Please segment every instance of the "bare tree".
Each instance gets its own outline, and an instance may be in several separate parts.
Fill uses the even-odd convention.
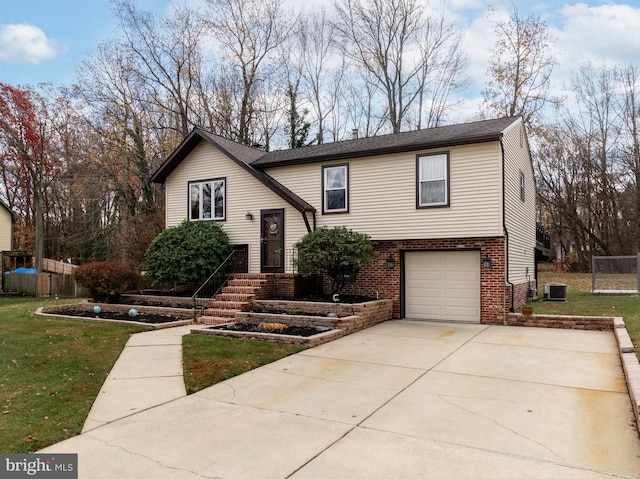
[[[553,39],[549,33],[546,23],[539,17],[531,14],[524,19],[515,5],[508,20],[497,17],[493,22],[498,38],[491,53],[491,60],[487,72],[490,79],[484,92],[485,106],[496,115],[501,117],[522,116],[525,124],[531,127],[534,132],[540,125],[539,113],[547,103],[558,103],[557,99],[552,98],[549,92],[551,74],[556,63],[552,50]]]
[[[629,197],[626,208],[624,204],[621,205],[623,222],[633,231],[633,236],[627,241],[635,246],[636,250],[640,252],[640,124],[640,70],[631,64],[617,70],[617,77],[621,87],[621,98],[617,105],[621,124],[621,130],[620,153],[621,161],[625,168],[625,191],[621,198]]]
[[[588,270],[592,254],[616,255],[636,253],[640,240],[637,211],[640,199],[637,192],[639,143],[637,125],[638,105],[637,101],[638,73],[634,67],[619,68],[597,67],[585,63],[575,74],[572,83],[574,98],[570,107],[559,110],[557,124],[546,127],[538,139],[538,147],[535,156],[540,199],[542,206],[541,213],[547,226],[551,227],[569,262],[581,270]]]
[[[266,81],[282,67],[284,59],[278,55],[280,47],[286,42],[295,31],[296,20],[286,13],[282,7],[282,0],[205,0],[211,14],[205,20],[213,35],[224,49],[223,58],[229,66],[228,71],[233,71],[233,75],[237,76],[240,89],[235,99],[239,104],[233,138],[246,144],[253,143],[252,133],[257,114],[256,99],[259,93],[260,84]]]
[[[463,73],[468,65],[468,59],[461,50],[461,32],[456,26],[445,21],[445,15],[428,17],[423,27],[423,40],[420,45],[422,68],[420,74],[420,87],[419,91],[418,114],[416,125],[417,129],[436,127],[440,125],[451,105],[450,100],[455,94],[463,89],[469,81]]]
[[[440,69],[453,66],[462,68],[461,52],[452,46],[458,44],[461,38],[459,30],[445,20],[444,8],[439,17],[428,16],[422,3],[417,0],[346,0],[342,3],[334,2],[338,18],[336,25],[341,38],[344,54],[368,73],[384,98],[385,110],[392,132],[398,132],[410,126],[407,119],[412,110],[418,110],[428,103],[426,96],[435,92],[428,89],[431,82],[452,76],[456,77],[459,71],[441,73]],[[428,99],[433,102],[445,99],[444,93],[451,90],[439,88],[434,84],[431,89],[440,93]],[[459,61],[448,62],[442,61],[446,54],[458,55]],[[422,113],[415,111],[414,116],[421,125]]]
[[[200,44],[203,37],[204,26],[195,13],[186,7],[174,8],[169,15],[162,17],[137,9],[132,0],[113,0],[113,10],[124,36],[126,45],[135,57],[135,61],[132,65],[142,80],[153,92],[151,100],[168,115],[168,127],[175,128],[183,137],[187,135],[195,122],[195,115],[193,109],[197,95],[196,89],[199,84],[202,67],[200,49]]]
[[[596,231],[611,253],[620,254],[623,247],[618,226],[618,186],[621,173],[619,166],[616,149],[619,126],[614,108],[614,98],[617,89],[615,71],[604,67],[597,69],[590,64],[585,64],[579,69],[572,82],[572,88],[576,95],[576,100],[580,112],[572,114],[575,125],[586,144],[583,167],[590,173],[589,190],[588,194],[593,204],[589,219],[592,229]]]
[[[308,100],[313,111],[317,125],[317,131],[316,140],[318,144],[324,143],[327,123],[338,107],[339,97],[346,68],[344,57],[337,55],[336,34],[336,27],[327,17],[326,9],[322,8],[318,12],[302,23],[296,47],[299,54],[297,67],[307,91]]]

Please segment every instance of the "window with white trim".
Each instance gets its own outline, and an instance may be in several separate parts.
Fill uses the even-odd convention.
[[[525,176],[523,172],[521,170],[520,175],[520,197],[521,201],[525,201]]]
[[[189,183],[189,216],[190,220],[225,220],[226,202],[226,179],[216,179]]]
[[[418,207],[448,206],[449,202],[449,157],[448,153],[441,153],[418,156],[418,168],[417,183]]]
[[[334,166],[323,166],[323,213],[331,213],[348,212],[348,165],[338,165]]]

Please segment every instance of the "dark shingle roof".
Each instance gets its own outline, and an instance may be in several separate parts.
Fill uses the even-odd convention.
[[[250,162],[255,160],[264,155],[264,151],[244,145],[211,133],[196,127],[184,139],[181,143],[154,173],[151,177],[151,182],[163,183],[169,175],[182,161],[203,139],[213,144],[233,160],[246,166]]]
[[[151,178],[151,182],[163,183],[169,175],[192,150],[203,140],[207,141],[215,146],[223,152],[232,160],[290,204],[299,211],[315,211],[314,207],[267,174],[250,166],[250,162],[264,155],[264,151],[244,145],[200,129],[195,127],[191,132],[168,158],[156,171]]]
[[[203,140],[213,144],[235,162],[298,210],[302,212],[315,210],[315,208],[276,180],[261,170],[268,167],[307,163],[337,159],[345,159],[434,148],[438,148],[500,140],[503,131],[515,122],[519,121],[519,117],[511,117],[467,123],[337,142],[288,150],[265,152],[219,136],[195,127],[191,132],[151,177],[151,181],[162,184],[169,175],[194,148]]]
[[[343,141],[288,150],[276,151],[266,153],[257,159],[251,162],[252,166],[259,168],[332,160],[410,151],[422,149],[435,148],[499,140],[503,131],[520,118],[510,117],[490,120],[486,120],[420,130]]]

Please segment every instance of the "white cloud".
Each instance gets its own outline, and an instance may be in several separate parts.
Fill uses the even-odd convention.
[[[477,10],[485,8],[484,0],[452,0],[448,3],[448,7],[453,10]]]
[[[6,24],[0,26],[0,62],[15,63],[29,63],[36,64],[56,57],[57,51],[53,43],[40,28],[33,25],[25,24]]]
[[[629,5],[617,4],[597,6],[589,6],[583,3],[566,6],[559,12],[564,18],[562,30],[557,33],[558,40],[557,46],[562,55],[560,59],[562,69],[569,68],[574,70],[582,63],[590,61],[597,65],[605,65],[609,66],[631,62],[640,58],[640,8]]]
[[[492,49],[497,38],[491,21],[485,13],[473,19],[464,29],[463,50],[468,56],[469,60],[469,64],[467,72],[471,83],[471,87],[478,89],[484,88],[487,78],[487,71]]]

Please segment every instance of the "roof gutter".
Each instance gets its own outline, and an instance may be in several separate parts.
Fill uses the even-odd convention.
[[[415,144],[411,143],[371,149],[360,149],[355,151],[339,152],[333,152],[325,154],[313,155],[302,157],[287,158],[280,160],[268,160],[270,154],[277,155],[277,151],[267,153],[262,157],[257,160],[252,162],[251,166],[257,169],[262,170],[267,168],[285,166],[293,164],[298,165],[326,161],[351,159],[370,156],[376,156],[388,154],[411,152],[418,150],[424,150],[489,142],[501,140],[502,134],[490,134],[486,135],[478,135],[455,140],[446,140]]]

